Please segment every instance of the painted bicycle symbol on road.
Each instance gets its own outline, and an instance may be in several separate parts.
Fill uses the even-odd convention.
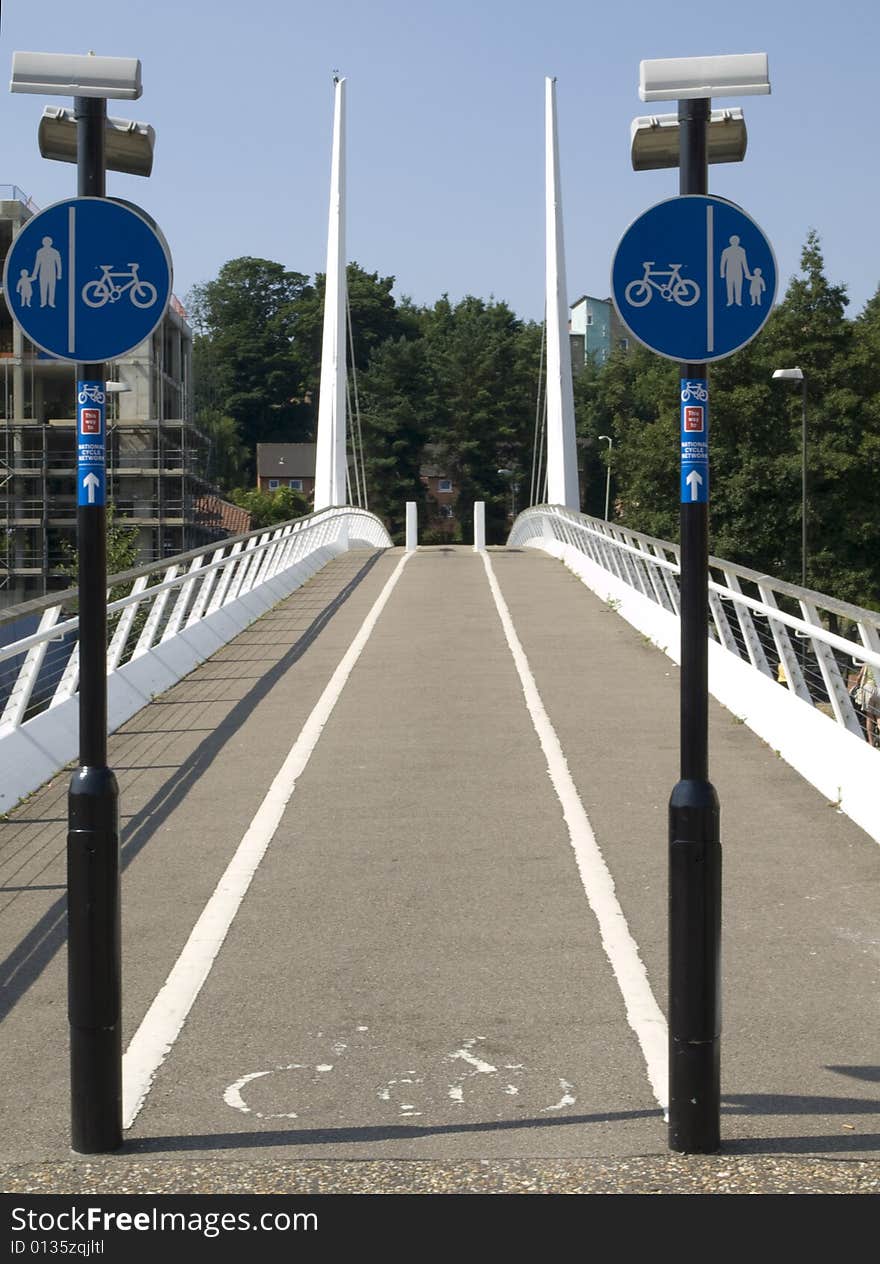
[[[117,302],[121,296],[127,292],[134,307],[144,309],[150,307],[157,302],[157,288],[151,283],[139,278],[139,263],[128,263],[128,271],[118,270],[114,271],[113,265],[101,264],[102,274],[98,280],[88,282],[83,288],[81,293],[84,303],[91,308],[103,308],[106,304]]]
[[[652,300],[655,291],[666,301],[671,301],[682,307],[691,307],[699,300],[701,292],[699,285],[695,281],[683,278],[680,273],[683,264],[668,263],[667,269],[654,269],[654,261],[643,261],[644,275],[632,281],[625,288],[624,295],[627,303],[634,307],[644,307]]]
[[[508,1112],[511,1099],[533,1118],[563,1116],[578,1102],[575,1086],[563,1076],[531,1071],[524,1063],[506,1058],[488,1061],[486,1036],[472,1036],[461,1041],[458,1047],[433,1058],[425,1068],[411,1062],[389,1077],[387,1064],[371,1084],[376,1052],[368,1025],[362,1024],[352,1033],[331,1041],[319,1034],[323,1045],[308,1040],[308,1055],[298,1062],[285,1062],[242,1075],[224,1090],[223,1101],[233,1109],[263,1120],[332,1118],[358,1092],[365,1093],[379,1112],[377,1119],[419,1120],[425,1125],[450,1122],[469,1109],[503,1118]]]

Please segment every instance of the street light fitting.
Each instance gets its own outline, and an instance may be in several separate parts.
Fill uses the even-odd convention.
[[[608,454],[608,460],[606,470],[605,509],[604,520],[609,521],[610,493],[611,455],[613,448],[613,441],[611,436],[602,434],[597,437],[601,440],[605,440],[609,443]]]
[[[796,367],[785,369],[777,369],[772,372],[772,379],[781,379],[797,381],[801,381],[805,378],[803,372],[800,367]]]
[[[674,100],[765,94],[770,92],[768,57],[766,53],[643,60],[640,64],[639,96],[642,101]]]
[[[19,51],[13,53],[11,92],[115,99],[137,99],[142,95],[141,66],[139,59],[101,56]]]
[[[636,117],[631,124],[631,159],[633,170],[638,171],[678,167],[680,162],[679,120],[676,114]],[[707,132],[708,163],[712,164],[743,161],[747,146],[747,132],[742,108],[711,109]]]
[[[155,139],[155,129],[145,123],[108,117],[105,124],[105,164],[107,169],[140,176],[149,176],[152,170]],[[77,163],[77,124],[73,109],[47,105],[43,111],[38,130],[38,140],[41,157],[72,163]]]

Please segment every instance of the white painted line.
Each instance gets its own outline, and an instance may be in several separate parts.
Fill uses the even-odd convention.
[[[636,943],[632,937],[615,893],[614,883],[601,852],[570,772],[558,738],[547,714],[490,562],[488,552],[481,555],[505,635],[520,679],[529,713],[547,762],[547,770],[562,808],[581,879],[589,904],[598,922],[602,943],[623,997],[627,1020],[641,1046],[653,1095],[664,1113],[668,1103],[668,1040],[666,1020],[655,999]]]
[[[197,922],[178,959],[130,1043],[123,1059],[123,1127],[130,1127],[145,1100],[156,1073],[170,1051],[210,970],[254,875],[281,820],[288,803],[342,691],[411,554],[404,554],[383,588],[312,711]]]

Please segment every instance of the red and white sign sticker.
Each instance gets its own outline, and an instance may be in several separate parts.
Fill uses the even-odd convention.
[[[704,410],[702,406],[697,405],[684,407],[684,432],[703,432],[704,428]]]
[[[81,434],[100,434],[101,410],[96,408],[83,408],[81,412],[81,419],[80,430]]]

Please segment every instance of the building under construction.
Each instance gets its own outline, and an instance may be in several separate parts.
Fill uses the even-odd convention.
[[[207,444],[192,422],[192,335],[181,304],[173,297],[167,314],[152,336],[127,356],[107,364],[107,471],[108,505],[113,504],[118,524],[138,528],[139,562],[146,562],[183,552],[229,533],[230,524],[224,521],[228,508],[204,479]],[[0,440],[0,607],[14,605],[52,589],[70,586],[76,527],[76,365],[51,356],[35,347],[12,321],[5,302],[0,304],[0,362],[3,366],[2,433]],[[0,257],[4,262],[15,233],[38,209],[17,186],[0,186]]]

